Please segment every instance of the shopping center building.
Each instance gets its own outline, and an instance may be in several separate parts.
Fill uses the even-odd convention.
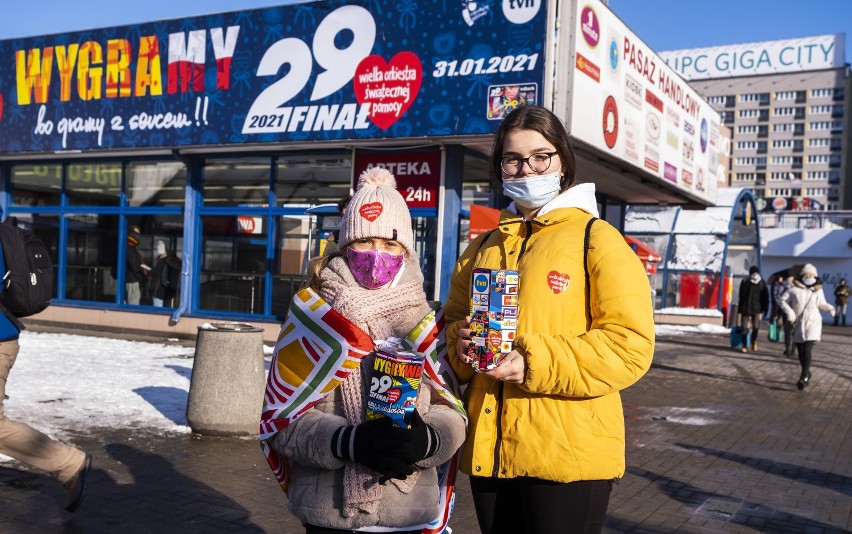
[[[377,164],[391,168],[414,217],[416,249],[421,258],[429,299],[445,298],[454,262],[469,240],[466,212],[472,204],[497,207],[504,201],[488,175],[492,137],[503,115],[527,102],[552,108],[568,126],[577,150],[579,182],[595,182],[602,216],[622,230],[626,204],[663,204],[700,208],[714,205],[717,182],[726,180],[724,160],[725,132],[718,113],[602,4],[569,2],[466,3],[436,20],[431,8],[383,0],[361,3],[333,0],[70,33],[0,41],[0,200],[2,216],[36,232],[48,245],[56,271],[53,305],[27,321],[39,325],[194,335],[199,323],[225,319],[269,325],[265,337],[272,340],[310,257],[319,253],[336,222],[335,205],[350,194],[356,176]],[[182,259],[180,291],[165,307],[155,307],[144,286],[140,304],[126,303],[126,240],[131,227],[140,227],[138,249],[150,267],[159,241]]]
[[[766,211],[852,209],[852,148],[849,135],[851,126],[852,77],[845,61],[845,33],[791,39],[662,52],[660,56],[695,88],[722,116],[723,122],[731,131],[730,186],[753,188],[759,208]]]

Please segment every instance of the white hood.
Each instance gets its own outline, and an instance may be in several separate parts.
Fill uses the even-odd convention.
[[[595,217],[600,217],[597,205],[597,201],[595,195],[595,187],[594,183],[584,183],[573,186],[557,196],[545,205],[536,213],[536,217],[543,215],[556,209],[562,208],[575,207],[583,210]],[[514,201],[506,208],[513,213],[519,214]]]

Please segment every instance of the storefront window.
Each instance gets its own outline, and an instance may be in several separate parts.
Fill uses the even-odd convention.
[[[283,216],[278,219],[278,227],[277,232],[278,244],[275,248],[274,272],[272,277],[273,291],[272,314],[281,316],[285,314],[293,295],[297,292],[301,285],[302,277],[308,259],[318,254],[324,245],[324,232],[316,228],[316,223],[311,223],[308,216]],[[309,226],[315,230],[309,240]],[[311,251],[308,255],[309,242]]]
[[[65,216],[68,234],[66,253],[67,259],[65,286],[65,299],[100,302],[116,302],[116,292],[115,270],[118,236],[118,216],[101,214],[69,214]]]
[[[165,282],[164,277],[168,277],[168,272],[164,275],[157,265],[159,260],[158,251],[158,243],[162,242],[167,255],[174,254],[180,261],[183,247],[183,216],[179,215],[132,215],[127,217],[127,227],[138,226],[140,230],[137,246],[145,266],[146,275],[140,282],[140,305],[155,305],[154,297],[157,295],[158,285]],[[180,277],[173,281],[179,284],[169,291],[162,291],[158,294],[166,293],[168,298],[164,299],[164,307],[174,308],[180,305],[179,290]]]
[[[206,310],[240,313],[262,314],[264,309],[267,233],[267,219],[261,216],[247,215],[231,215],[227,216],[202,216],[202,247],[200,289],[200,308]]]
[[[128,204],[132,206],[183,206],[185,199],[186,175],[186,167],[182,162],[174,161],[166,161],[162,162],[144,162],[132,163],[127,166],[126,177],[126,193]]]
[[[17,206],[54,206],[60,204],[61,180],[61,165],[17,165],[11,168],[11,189],[13,193],[13,204]]]
[[[70,204],[75,205],[98,206],[115,206],[119,205],[121,182],[121,164],[117,162],[91,162],[93,163],[68,164],[67,170],[66,190]]]
[[[264,159],[214,160],[207,160],[203,170],[203,182],[204,202],[205,206],[213,207],[230,206],[249,206],[264,207],[269,205],[269,189],[271,164],[270,159]]]
[[[349,196],[352,170],[351,155],[348,151],[315,155],[289,155],[278,158],[277,175],[275,190],[279,206],[302,206],[307,207],[322,204],[335,204]]]
[[[464,161],[464,176],[462,186],[461,210],[469,213],[472,205],[487,207],[494,207],[496,203],[496,195],[490,179],[490,162],[479,154],[466,151]],[[469,243],[471,234],[469,218],[461,218],[459,226],[459,253],[463,252]]]

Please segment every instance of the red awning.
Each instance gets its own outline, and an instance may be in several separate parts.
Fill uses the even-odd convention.
[[[661,255],[649,247],[639,240],[626,235],[625,238],[626,242],[633,247],[640,259],[647,262],[660,262],[662,259]]]

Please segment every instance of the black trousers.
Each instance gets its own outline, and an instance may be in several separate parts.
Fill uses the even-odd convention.
[[[810,372],[813,348],[816,342],[814,341],[808,341],[801,343],[795,343],[801,367],[801,378],[806,378]]]
[[[470,476],[470,481],[474,504],[482,534],[548,534],[601,533],[611,491],[611,481],[599,480],[562,483],[526,477],[507,479]]]
[[[784,335],[785,351],[789,356],[793,357],[793,339],[794,323],[790,322],[785,319],[783,322]]]
[[[740,325],[743,330],[743,345],[745,347],[746,331],[751,330],[751,346],[755,346],[758,339],[761,320],[761,315],[757,314],[749,315],[741,314],[740,319]]]

